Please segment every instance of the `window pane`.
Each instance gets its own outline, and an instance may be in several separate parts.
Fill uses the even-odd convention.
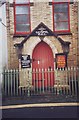
[[[16,18],[16,23],[29,23],[29,16],[27,15],[17,15]]]
[[[16,0],[17,5],[18,4],[22,4],[27,3],[30,1],[28,0]]]
[[[62,4],[54,4],[54,12],[68,12],[68,4],[66,3]]]
[[[30,32],[30,25],[28,24],[29,25],[25,24],[17,24],[16,27],[16,32]]]
[[[70,0],[52,0],[55,2],[68,2]]]
[[[56,31],[63,30],[68,30],[69,29],[68,26],[68,22],[58,22],[56,23],[55,24],[55,29]]]
[[[16,14],[28,14],[29,12],[29,6],[16,6]]]
[[[60,21],[68,21],[68,12],[66,13],[55,13],[54,16],[54,20],[55,22]]]

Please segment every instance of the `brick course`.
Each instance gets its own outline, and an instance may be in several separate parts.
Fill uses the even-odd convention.
[[[67,41],[71,42],[70,49],[70,51],[68,55],[68,66],[73,66],[71,65],[77,66],[77,61],[79,61],[79,53],[77,52],[78,50],[78,4],[76,1],[74,4],[70,4],[70,33],[71,31],[72,35],[62,35],[58,36],[60,37],[64,40],[62,41]],[[17,68],[19,67],[18,63],[18,59],[16,53],[16,49],[15,51],[14,44],[16,43],[20,43],[23,39],[24,41],[24,37],[14,37],[14,14],[13,7],[10,7],[10,5],[8,2],[6,6],[7,20],[7,24],[9,27],[7,29],[8,46],[8,67],[11,68]],[[30,7],[31,23],[31,31],[37,27],[40,22],[43,22],[49,29],[53,30],[52,9],[52,5],[49,5],[49,4],[48,0],[45,2],[39,2],[39,5],[38,2],[34,2],[34,5]],[[27,40],[29,41],[25,43],[23,49],[23,53],[27,53],[31,55],[32,58],[32,52],[36,44],[40,42],[40,41],[39,37],[31,37]],[[57,38],[49,36],[50,37],[45,37],[44,39],[47,44],[51,47],[54,54],[57,52],[59,53],[62,52],[62,47],[60,43],[56,40]],[[52,45],[49,44],[53,43],[52,44]],[[53,49],[55,48],[56,50]]]

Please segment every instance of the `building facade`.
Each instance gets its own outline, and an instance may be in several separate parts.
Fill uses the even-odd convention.
[[[76,67],[79,66],[79,55],[78,48],[79,50],[78,43],[79,43],[78,36],[78,3],[79,2],[66,0],[67,1],[61,0],[42,0],[44,1],[38,0],[21,0],[23,1],[17,0],[13,0],[15,1],[7,2],[6,5],[7,30],[8,48],[8,68],[11,69],[15,69],[19,68],[19,70],[23,70],[25,71],[38,68],[42,69],[42,68],[46,69],[51,68],[54,70],[57,68],[64,68],[74,66]],[[22,58],[24,59],[28,59],[27,62],[22,64]],[[29,66],[27,66],[28,64],[29,62]]]
[[[3,4],[4,5],[0,4],[0,32],[1,30],[0,35],[0,49],[1,47],[0,54],[0,73],[2,73],[3,69],[3,68],[7,68],[7,63],[8,65],[7,61],[8,63],[7,58],[7,34],[6,21],[6,6],[7,5]]]

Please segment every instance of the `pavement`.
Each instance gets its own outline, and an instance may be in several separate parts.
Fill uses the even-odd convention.
[[[29,96],[24,96],[8,97],[2,98],[2,106],[0,106],[0,110],[2,110],[2,116],[3,120],[6,118],[11,118],[9,119],[14,118],[59,118],[57,119],[62,118],[77,118],[79,109],[79,101],[77,97],[78,96],[67,95],[63,95],[57,94],[59,95],[46,94],[48,95],[44,94],[40,94],[42,95],[32,95],[28,97]]]
[[[48,103],[79,103],[79,101],[77,97],[78,96],[74,96],[70,95],[72,96],[68,95],[51,95],[53,94],[46,95],[42,94],[40,95],[34,95],[27,97],[28,96],[23,96],[9,97],[2,98],[2,106],[14,105],[27,104],[33,104]]]

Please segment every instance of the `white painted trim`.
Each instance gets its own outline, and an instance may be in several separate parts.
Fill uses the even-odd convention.
[[[24,104],[16,105],[12,105],[4,106],[0,106],[0,109],[11,109],[18,108],[22,108],[35,107],[53,107],[51,106],[55,107],[59,106],[60,107],[65,106],[63,107],[68,106],[79,106],[79,103],[75,103],[74,102],[70,103],[47,103],[33,104],[26,104],[22,105]]]

